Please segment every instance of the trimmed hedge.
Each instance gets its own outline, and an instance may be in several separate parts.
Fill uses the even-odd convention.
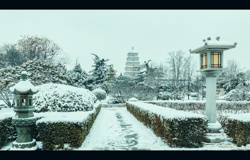
[[[12,124],[11,121],[12,123],[12,117],[10,117],[0,120],[0,148],[1,148],[7,144],[8,143],[16,139],[17,137],[17,133],[15,128]]]
[[[245,121],[235,118],[233,118],[228,115],[222,115],[221,117],[220,115],[219,121],[221,124],[225,134],[227,135],[229,139],[239,147],[243,146],[241,145],[245,146],[248,144],[250,144],[250,119],[249,117],[249,121]],[[244,113],[246,114],[240,114],[236,116],[242,116],[240,117],[246,116],[250,117],[250,114],[248,113]]]
[[[142,108],[144,107],[137,107],[139,106],[134,104],[136,103],[127,102],[126,105],[128,111],[132,114],[140,121],[145,125],[153,130],[156,135],[164,139],[170,147],[181,147],[194,148],[201,147],[205,144],[202,143],[203,139],[207,132],[206,127],[208,122],[208,118],[205,116],[201,115],[192,117],[188,116],[187,117],[183,116],[183,117],[180,116],[175,118],[172,116],[167,117],[167,116],[163,114],[155,113],[152,111],[145,109]],[[168,109],[166,107],[165,113],[173,109]],[[152,108],[156,108],[159,106],[152,105]],[[181,113],[181,110],[176,112]],[[144,104],[147,105],[149,104]]]
[[[88,115],[87,120],[83,120],[82,122],[66,122],[68,121],[62,122],[45,122],[37,123],[37,129],[39,134],[39,138],[43,145],[42,149],[46,151],[56,150],[60,149],[64,149],[66,150],[68,149],[64,148],[64,143],[69,143],[71,148],[76,148],[81,146],[84,140],[88,134],[101,108],[101,104],[99,104],[99,106],[95,108],[95,111],[91,114]]]
[[[8,143],[16,140],[17,136],[17,132],[15,127],[12,123],[12,117],[7,117],[7,118],[0,120],[0,148],[1,148],[7,144]],[[36,131],[36,127],[34,124],[31,128],[31,132],[32,136],[34,139],[38,140],[40,139],[36,139],[38,134],[37,129]],[[37,119],[40,119],[40,117],[37,117]]]
[[[205,110],[206,104],[206,102],[198,102],[200,101],[194,102],[176,101],[161,101],[157,102],[153,101],[146,101],[146,103],[148,103],[164,107],[167,107],[172,108],[178,110]],[[250,109],[250,102],[241,102],[237,101],[223,102],[218,101],[217,103],[216,101],[216,110],[220,111],[227,110],[242,110],[249,111]]]

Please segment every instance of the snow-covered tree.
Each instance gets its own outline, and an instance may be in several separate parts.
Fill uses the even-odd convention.
[[[114,81],[116,77],[116,72],[118,71],[114,70],[113,65],[110,65],[109,69],[108,70],[107,77],[108,75],[108,81]]]
[[[145,77],[148,72],[149,68],[150,70],[149,63],[151,60],[146,61],[148,62],[144,61],[145,62],[134,69],[136,69],[140,72],[139,73],[135,75],[134,79],[137,84],[142,84],[144,85],[145,84],[144,80],[145,82]]]
[[[67,53],[63,52],[62,48],[60,48],[58,44],[57,44],[51,40],[45,37],[31,36],[21,36],[22,38],[18,40],[17,44],[15,46],[19,52],[21,52],[25,61],[30,60],[36,60],[34,59],[41,60],[46,60],[50,62],[51,63],[60,62],[61,64],[65,64],[69,62],[69,57],[68,55],[66,59],[65,56],[61,56]],[[60,59],[63,59],[63,61],[58,60]]]
[[[17,50],[14,44],[4,44],[4,45],[0,47],[0,68],[10,67],[19,66],[24,62],[24,58],[21,53],[21,52]]]
[[[151,65],[148,69],[148,70],[145,75],[144,80],[145,85],[150,87],[154,89],[158,94],[159,91],[159,87],[160,89],[162,79],[164,75],[163,68],[163,66],[162,65],[156,66],[158,65],[153,66]]]
[[[99,85],[97,84],[102,84],[103,82],[107,80],[108,77],[107,76],[108,70],[106,62],[110,59],[106,59],[102,58],[104,59],[99,58],[99,56],[96,56],[98,55],[91,53],[96,57],[92,60],[94,60],[94,65],[91,66],[95,68],[94,69],[90,71],[90,72],[94,78],[94,84]]]
[[[67,74],[72,78],[74,82],[74,86],[81,88],[85,88],[91,90],[92,90],[98,87],[98,86],[94,84],[95,82],[95,80],[93,76],[88,74],[85,70],[82,69],[80,63],[79,64],[76,60],[76,63],[73,69],[68,71]]]
[[[55,83],[60,84],[73,85],[74,83],[71,77],[69,77],[66,73],[65,67],[61,65],[55,65],[46,61],[39,60],[36,60],[32,61],[28,61],[24,63],[20,66],[10,67],[0,69],[0,89],[4,88],[8,89],[19,81],[21,76],[21,71],[27,71],[28,73],[28,77],[33,85],[39,85],[47,83]]]
[[[129,77],[125,76],[124,77],[121,73],[120,76],[117,77],[115,81],[115,83],[110,92],[109,95],[113,97],[123,103],[125,103],[126,99],[127,101],[128,99],[133,97],[133,95],[131,91],[131,86],[135,85],[135,83],[133,79]]]
[[[115,76],[117,71],[115,69],[114,71],[113,65],[110,65],[107,75],[108,75],[108,77],[107,81],[105,81],[99,86],[104,90],[105,90],[108,95],[111,89],[115,83],[116,76]]]

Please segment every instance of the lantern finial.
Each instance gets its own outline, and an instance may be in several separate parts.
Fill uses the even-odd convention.
[[[27,78],[27,72],[26,71],[22,71],[21,74],[21,78],[24,82]]]

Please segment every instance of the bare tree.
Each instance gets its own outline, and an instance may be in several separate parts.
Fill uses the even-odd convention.
[[[195,70],[195,65],[196,63],[194,61],[192,56],[190,55],[184,58],[184,67],[182,77],[185,81],[183,81],[184,85],[185,86],[186,86],[184,90],[183,96],[184,98],[187,92],[188,98],[189,100],[189,95],[190,89],[189,89],[193,74],[194,74]]]
[[[151,63],[148,69],[147,73],[144,78],[145,84],[145,85],[150,87],[154,89],[156,93],[159,93],[159,88],[161,84],[162,79],[164,76],[164,68],[162,64],[158,65],[156,63],[154,64]]]
[[[53,41],[45,37],[31,36],[21,36],[22,38],[18,40],[18,43],[16,44],[16,48],[22,53],[25,58],[25,61],[30,60],[37,59],[46,60],[50,62],[54,62],[55,60],[55,58],[59,59],[63,62],[59,62],[63,64],[67,63],[67,59],[69,58],[57,44]],[[61,55],[62,55],[62,57],[58,56]]]
[[[169,70],[170,79],[172,79],[172,89],[174,90],[175,94],[175,95],[179,93],[180,84],[180,80],[182,76],[181,75],[184,69],[184,54],[186,53],[180,50],[176,52],[173,51],[168,53],[169,57],[170,58],[166,61],[168,66]]]
[[[240,66],[236,60],[235,59],[231,59],[227,61],[226,69],[227,69],[225,72],[225,76],[228,77],[233,77],[231,78],[238,76],[236,75],[242,71],[242,68],[241,70]]]

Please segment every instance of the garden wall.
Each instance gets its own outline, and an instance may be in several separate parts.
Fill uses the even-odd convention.
[[[164,139],[170,147],[185,147],[189,148],[198,147],[203,147],[203,139],[207,132],[206,127],[208,122],[208,118],[204,115],[197,114],[189,112],[179,111],[169,108],[164,108],[156,105],[139,102],[127,102],[126,105],[128,111],[132,114],[140,121],[145,125],[153,130],[156,135]]]

